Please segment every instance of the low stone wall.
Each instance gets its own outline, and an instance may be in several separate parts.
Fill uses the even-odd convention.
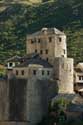
[[[27,122],[10,122],[6,121],[8,122],[0,122],[0,125],[31,125]]]

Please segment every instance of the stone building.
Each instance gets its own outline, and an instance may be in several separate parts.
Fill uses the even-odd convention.
[[[51,64],[52,64],[53,68],[53,76],[54,80],[56,80],[59,86],[59,91],[60,93],[64,92],[68,92],[72,93],[73,91],[73,59],[67,58],[66,35],[62,32],[55,28],[42,28],[41,30],[37,32],[27,36],[26,47],[27,54],[33,53],[37,53],[41,56],[40,57],[46,60]]]
[[[8,104],[9,106],[7,110],[8,112],[8,119],[5,119],[6,121],[8,120],[10,125],[20,125],[18,124],[27,125],[25,124],[31,125],[35,125],[40,121],[47,111],[48,103],[50,101],[54,98],[57,92],[56,92],[57,90],[59,94],[65,94],[65,95],[69,94],[73,94],[73,59],[69,58],[67,58],[66,36],[64,33],[55,28],[42,28],[41,30],[37,32],[27,36],[26,45],[26,52],[27,56],[21,57],[21,61],[22,60],[20,64],[16,63],[15,62],[13,67],[12,68],[12,72],[9,74],[8,72],[8,92],[9,90],[8,97]],[[3,124],[5,125],[9,124],[7,122]],[[11,63],[11,60],[9,60],[8,65],[10,61]]]
[[[51,79],[53,75],[53,69],[52,65],[47,62],[47,61],[40,58],[38,54],[33,54],[35,55],[30,57],[32,58],[28,57],[30,58],[27,57],[28,59],[19,65],[17,65],[17,66],[13,68],[13,73],[16,77],[17,78],[25,78],[25,79],[34,77],[41,80],[44,79]]]
[[[79,63],[75,66],[74,73],[74,88],[76,92],[79,91],[81,90],[79,89],[83,89],[83,63]]]
[[[67,57],[67,53],[66,40],[66,35],[62,32],[55,28],[42,28],[41,30],[37,32],[27,36],[26,45],[26,50],[27,54],[34,53],[38,53],[40,56],[41,57],[46,60],[52,64],[54,63],[54,59],[57,57]]]
[[[14,56],[10,58],[5,61],[6,65],[6,67],[8,70],[12,70],[16,65],[17,64],[21,63],[20,62],[20,58],[22,57],[15,55],[17,56]]]

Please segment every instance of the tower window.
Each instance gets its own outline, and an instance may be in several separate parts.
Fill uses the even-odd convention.
[[[47,71],[47,75],[51,74],[50,73],[50,71]]]
[[[48,57],[46,59],[48,62]]]
[[[33,74],[36,75],[36,70],[33,70]]]
[[[16,75],[18,75],[18,70],[16,70]]]
[[[35,53],[37,53],[37,49],[36,48]]]
[[[33,39],[31,39],[31,44],[34,43]]]
[[[42,70],[42,75],[44,75],[44,70]]]
[[[40,39],[38,39],[38,43],[40,43]]]
[[[62,40],[60,36],[59,38],[59,42],[63,41]]]
[[[79,76],[79,80],[81,80],[81,78],[83,77]]]
[[[64,55],[61,56],[64,57]]]
[[[48,50],[46,50],[46,54],[48,54]]]
[[[43,54],[43,52],[44,51],[40,50],[40,54]]]
[[[24,75],[24,70],[23,71],[22,69],[21,74]]]
[[[52,42],[52,37],[49,37],[49,42]]]
[[[63,49],[64,55],[66,53],[65,49]]]

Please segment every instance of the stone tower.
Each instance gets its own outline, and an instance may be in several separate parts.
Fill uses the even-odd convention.
[[[73,94],[74,93],[73,88],[73,59],[71,58],[55,58],[54,67],[54,78],[57,82],[59,90],[58,93],[67,94],[65,93],[69,94]]]
[[[46,60],[52,64],[54,63],[54,59],[57,57],[67,57],[67,53],[66,42],[66,35],[62,32],[55,28],[42,28],[41,30],[37,32],[27,36],[26,46],[26,50],[27,54],[34,53],[38,53],[42,58]]]

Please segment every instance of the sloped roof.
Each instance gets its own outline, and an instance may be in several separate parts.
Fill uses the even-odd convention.
[[[20,64],[15,67],[26,67],[30,65],[31,64],[41,65],[45,68],[51,68],[52,66],[52,65],[48,63],[49,62],[45,60],[40,58],[41,57],[37,54],[31,54],[31,56],[29,55],[30,56],[27,55],[23,57],[22,57],[24,61]]]
[[[6,62],[9,62],[14,61],[15,62],[20,60],[21,58],[22,57],[16,55],[6,60]]]
[[[41,30],[31,34],[26,37],[33,37],[31,36],[35,37],[33,36],[39,36],[43,34],[44,32],[45,31],[46,31],[48,35],[54,35],[52,34],[61,35],[65,35],[64,32],[62,32],[56,28],[42,28]]]

